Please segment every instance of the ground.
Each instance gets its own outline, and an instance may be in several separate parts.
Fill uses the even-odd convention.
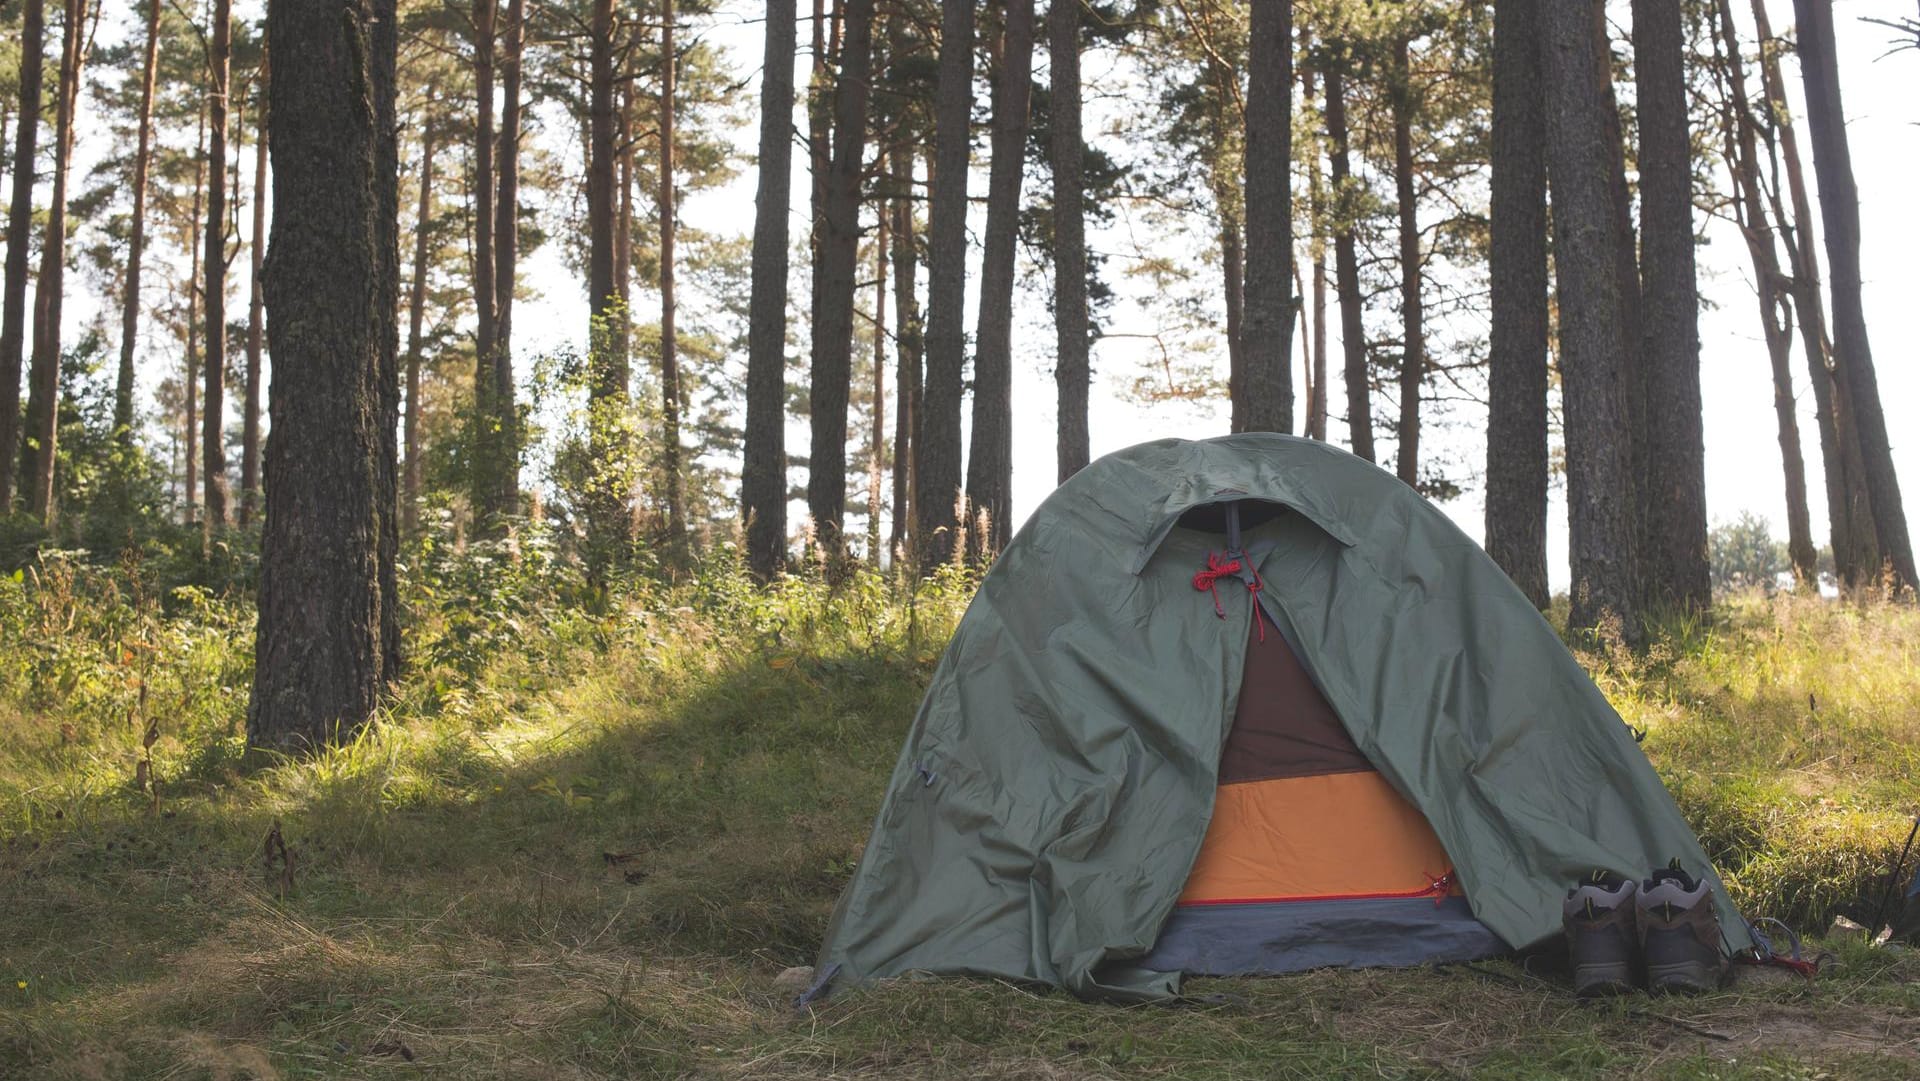
[[[957,578],[912,591],[869,577],[835,594],[805,582],[759,597],[721,575],[585,608],[522,582],[475,601],[458,582],[416,596],[413,672],[383,721],[349,746],[303,761],[260,761],[241,754],[249,615],[243,604],[194,588],[154,598],[81,568],[0,587],[0,631],[24,643],[0,675],[0,1078],[22,1078],[1218,1077],[1223,1078],[1920,1078],[1920,955],[1829,938],[1838,962],[1813,984],[1777,971],[1700,998],[1577,1003],[1553,968],[1500,962],[1404,972],[1316,972],[1277,979],[1192,981],[1182,1005],[1123,1008],[977,980],[896,982],[795,1011],[781,970],[810,963],[834,898],[850,872],[925,679],[967,593]],[[1666,628],[1650,655],[1581,652],[1673,788],[1746,909],[1812,927],[1871,903],[1904,834],[1920,760],[1920,614],[1757,597]],[[146,722],[153,722],[152,787],[141,779]]]

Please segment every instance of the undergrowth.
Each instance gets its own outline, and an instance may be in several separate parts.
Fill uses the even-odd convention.
[[[1743,1045],[1738,1066],[1681,1027],[1663,1044],[1629,1010],[1583,1010],[1514,965],[1457,973],[1326,973],[1269,981],[1217,981],[1225,1004],[1201,1010],[1126,1011],[961,980],[850,995],[810,1019],[792,1014],[773,974],[808,961],[854,860],[928,675],[972,589],[956,570],[914,584],[866,569],[832,589],[811,572],[759,589],[725,547],[673,584],[642,577],[594,589],[533,529],[511,542],[458,546],[430,537],[407,553],[408,673],[380,719],[347,744],[299,761],[249,758],[243,742],[253,617],[243,576],[49,551],[0,587],[0,1077],[841,1076],[1525,1076],[1541,1055],[1557,1076],[1797,1076],[1807,1061],[1847,1064],[1848,1075],[1876,1076],[1884,1049],[1824,1044],[1811,1058],[1773,1043]],[[1745,909],[1815,928],[1872,900],[1904,831],[1920,769],[1920,613],[1756,596],[1664,630],[1646,655],[1581,655],[1651,755]],[[1851,951],[1846,999],[1889,1016],[1915,1016],[1914,970],[1886,954]],[[1707,1000],[1686,1024],[1739,1027],[1748,1013],[1812,1009],[1791,989]],[[1877,1075],[1910,1077],[1908,1056]]]

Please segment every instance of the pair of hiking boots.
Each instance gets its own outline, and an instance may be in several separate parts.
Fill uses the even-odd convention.
[[[1569,891],[1563,906],[1563,925],[1568,939],[1576,994],[1583,998],[1626,993],[1642,986],[1654,993],[1697,993],[1721,987],[1729,970],[1710,888],[1682,870],[1678,860],[1641,881],[1598,869]]]

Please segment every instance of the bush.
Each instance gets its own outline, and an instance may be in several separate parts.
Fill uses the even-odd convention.
[[[1735,520],[1715,526],[1709,533],[1709,556],[1712,585],[1717,594],[1726,594],[1743,589],[1758,588],[1770,591],[1779,587],[1782,577],[1790,574],[1792,569],[1786,543],[1772,538],[1768,521],[1750,511],[1743,511]]]

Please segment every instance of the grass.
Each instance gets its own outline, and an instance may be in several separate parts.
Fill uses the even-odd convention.
[[[519,576],[538,554],[479,568],[431,562],[415,578],[414,671],[383,722],[349,745],[307,760],[254,763],[241,754],[249,625],[245,605],[201,588],[167,592],[120,572],[53,561],[0,593],[0,1074],[3,1078],[1191,1077],[1196,1078],[1913,1078],[1920,1071],[1920,957],[1831,941],[1842,963],[1817,984],[1762,978],[1698,1000],[1576,1004],[1553,973],[1506,962],[1411,972],[1321,972],[1264,980],[1194,981],[1184,1006],[1122,1009],[983,981],[907,982],[851,993],[799,1014],[778,974],[810,961],[938,651],[965,600],[965,582],[945,579],[911,594],[869,577],[836,595],[804,582],[756,595],[720,566],[677,588],[644,587],[614,604]],[[1920,613],[1753,599],[1668,631],[1648,657],[1584,657],[1633,724],[1749,910],[1816,927],[1874,890],[1904,832],[1920,767]],[[148,720],[156,722],[151,789],[134,785]],[[262,844],[276,826],[293,859],[268,867]]]

